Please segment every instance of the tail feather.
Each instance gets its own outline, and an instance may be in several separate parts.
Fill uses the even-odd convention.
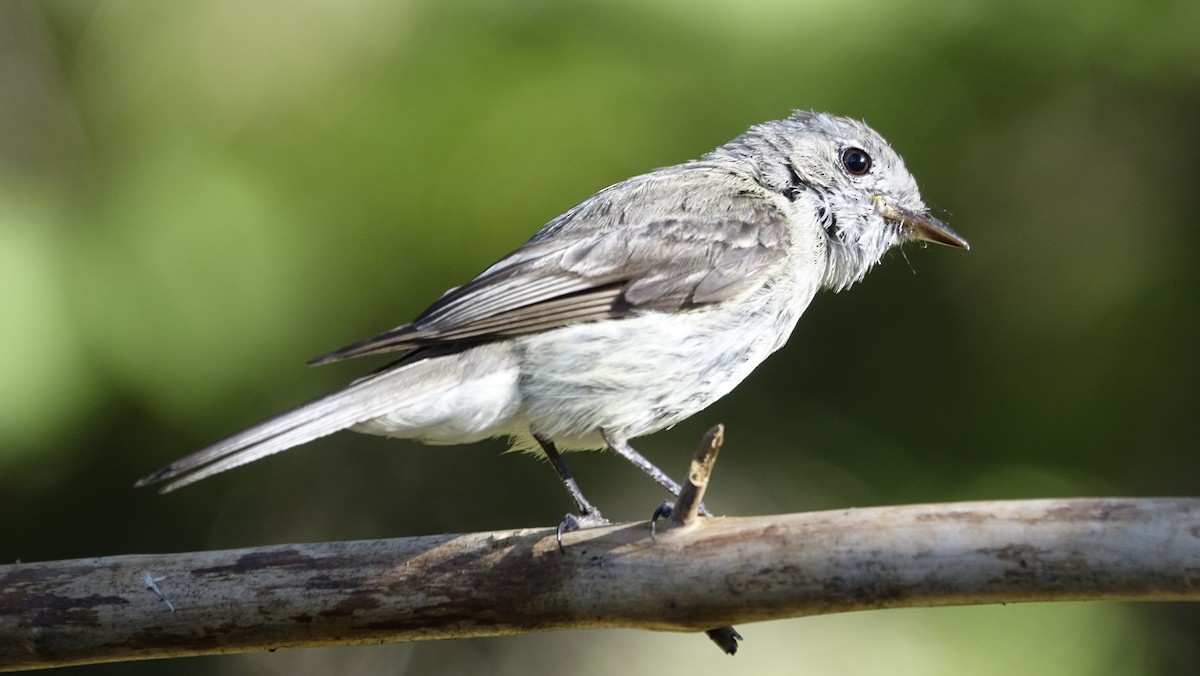
[[[407,378],[406,371],[419,364],[407,364],[401,367],[366,377],[339,391],[281,414],[170,464],[139,480],[135,485],[139,487],[176,479],[159,490],[166,493],[216,474],[331,434],[384,414],[421,394],[410,387],[397,385],[396,378]]]

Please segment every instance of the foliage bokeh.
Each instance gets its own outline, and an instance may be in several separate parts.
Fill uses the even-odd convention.
[[[165,497],[131,488],[133,478],[241,427],[347,382],[370,364],[303,369],[303,359],[408,320],[445,289],[469,278],[571,204],[624,177],[697,156],[757,122],[805,107],[865,118],[902,152],[932,206],[974,245],[970,252],[912,247],[892,255],[857,288],[815,301],[789,345],[729,398],[672,431],[639,441],[648,456],[679,472],[703,428],[722,420],[730,430],[709,503],[721,513],[765,513],[906,502],[1061,496],[1195,494],[1200,388],[1199,228],[1191,200],[1200,181],[1200,2],[1058,2],[679,2],[362,1],[339,3],[233,3],[12,2],[0,4],[0,503],[3,562],[550,525],[569,505],[548,469],[493,442],[448,449],[342,434]],[[596,632],[90,667],[86,673],[421,673],[649,670],[688,661],[694,673],[977,673],[1076,674],[1187,673],[1200,668],[1196,609],[1173,605],[1058,604],[878,613],[747,626],[744,654],[724,663],[702,637]],[[570,457],[588,495],[615,518],[643,518],[661,497],[654,486],[610,456]]]

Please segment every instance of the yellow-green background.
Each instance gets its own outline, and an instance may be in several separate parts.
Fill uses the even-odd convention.
[[[722,420],[730,429],[709,502],[719,513],[746,514],[963,499],[1200,493],[1196,456],[1200,427],[1200,218],[1200,3],[1190,0],[747,2],[632,0],[605,2],[65,2],[0,3],[0,562],[553,525],[570,504],[548,468],[492,442],[446,449],[342,434],[165,497],[130,486],[139,475],[261,418],[341,385],[375,363],[305,369],[304,359],[408,320],[446,288],[466,280],[571,204],[624,177],[698,156],[757,122],[811,107],[865,119],[892,141],[921,183],[927,202],[974,245],[970,252],[914,246],[893,254],[857,288],[816,299],[790,343],[731,396],[684,425],[639,442],[646,454],[678,474],[703,428]],[[701,636],[602,631],[142,663],[77,669],[74,674],[531,674],[688,673],[705,674],[1184,674],[1200,670],[1200,611],[1185,605],[1050,604],[870,613],[743,626],[743,654],[726,659]],[[663,496],[650,482],[610,455],[570,457],[585,490],[612,518],[644,518]]]

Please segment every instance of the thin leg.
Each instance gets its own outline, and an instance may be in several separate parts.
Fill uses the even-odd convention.
[[[534,434],[535,439],[546,454],[563,484],[577,505],[578,515],[585,521],[597,520],[602,522],[603,518],[599,511],[585,498],[558,451],[551,441]]]
[[[600,434],[608,446],[674,495],[678,496],[681,486],[633,448],[624,438],[618,437],[601,428]]]
[[[599,432],[609,448],[616,452],[677,497],[681,489],[680,485],[638,452],[623,438],[615,435],[600,427]],[[710,515],[707,509],[701,506],[701,514]]]

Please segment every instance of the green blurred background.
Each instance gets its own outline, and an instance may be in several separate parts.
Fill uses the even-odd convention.
[[[410,319],[449,286],[463,282],[594,190],[640,172],[695,157],[759,122],[809,107],[865,119],[892,141],[920,182],[927,202],[973,244],[971,252],[909,246],[849,292],[817,298],[789,345],[722,403],[638,447],[673,473],[681,473],[701,431],[720,420],[730,427],[709,503],[718,513],[757,514],[912,502],[1095,495],[1196,495],[1200,381],[1200,232],[1195,203],[1200,170],[1200,2],[754,1],[137,3],[70,1],[0,3],[0,561],[9,562],[552,525],[571,505],[549,469],[494,442],[444,449],[344,433],[167,496],[130,487],[136,477],[246,425],[345,383],[374,362],[305,369],[304,359]],[[1092,603],[879,612],[743,626],[744,652],[726,660],[702,636],[600,631],[84,667],[77,674],[651,673],[682,668],[697,674],[1174,674],[1200,671],[1200,610],[1186,605]],[[570,458],[586,492],[611,518],[643,519],[663,494],[614,456],[590,454]]]

